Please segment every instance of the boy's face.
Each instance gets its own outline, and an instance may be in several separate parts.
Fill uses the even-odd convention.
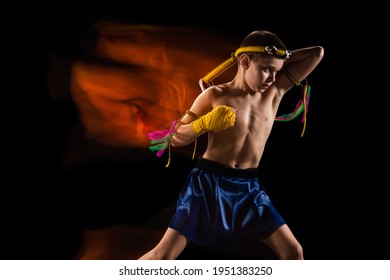
[[[284,59],[279,58],[269,55],[260,54],[255,56],[249,61],[249,65],[246,77],[248,84],[250,84],[252,88],[260,92],[263,92],[275,81],[277,73],[282,69],[284,63]]]

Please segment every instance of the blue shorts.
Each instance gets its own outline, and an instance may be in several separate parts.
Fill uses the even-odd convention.
[[[285,222],[281,216],[274,207],[259,181],[257,168],[243,169],[234,169],[206,159],[200,158],[196,166],[190,173],[178,199],[176,211],[168,226],[178,231],[198,245],[222,252],[228,250],[237,241],[244,239],[262,239],[269,236]]]

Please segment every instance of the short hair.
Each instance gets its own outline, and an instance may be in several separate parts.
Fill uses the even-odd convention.
[[[269,31],[265,30],[258,30],[252,32],[245,37],[242,42],[240,46],[240,47],[253,46],[275,46],[276,48],[285,50],[287,49],[285,45],[279,37],[275,34]]]

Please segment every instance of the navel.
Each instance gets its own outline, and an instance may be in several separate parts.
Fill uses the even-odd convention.
[[[240,164],[239,163],[235,163],[234,166],[237,170],[238,169],[240,168]]]

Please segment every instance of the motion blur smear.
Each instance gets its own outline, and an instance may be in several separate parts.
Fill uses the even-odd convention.
[[[203,29],[188,27],[144,25],[134,25],[112,22],[97,22],[94,28],[96,38],[94,47],[86,55],[75,58],[71,63],[70,88],[70,94],[79,111],[82,122],[85,128],[87,137],[106,145],[125,147],[136,147],[147,148],[148,144],[147,133],[155,130],[168,129],[173,120],[180,118],[189,107],[201,90],[197,81],[230,56],[237,46],[237,42],[233,40]],[[56,79],[51,79],[52,87],[51,94],[55,97],[59,96],[55,83]],[[60,65],[53,64],[52,75],[59,73],[55,67]]]

